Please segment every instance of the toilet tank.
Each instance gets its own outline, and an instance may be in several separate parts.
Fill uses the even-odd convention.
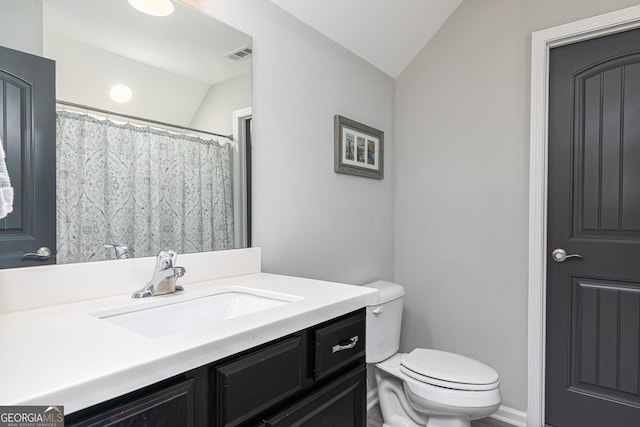
[[[405,291],[401,285],[389,282],[381,281],[377,281],[364,286],[379,289],[379,296],[378,301],[366,307],[366,363],[377,363],[386,359],[398,352],[399,346],[403,304]]]

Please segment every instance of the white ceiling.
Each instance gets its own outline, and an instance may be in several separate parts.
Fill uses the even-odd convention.
[[[223,56],[230,52],[252,44],[250,37],[188,6],[175,2],[175,13],[166,17],[155,17],[146,15],[132,8],[126,0],[43,0],[46,32],[56,32],[109,52],[210,85],[250,72],[251,61],[233,61]]]
[[[372,64],[392,77],[397,78],[400,74],[444,23],[463,0],[350,0],[270,0],[275,4],[300,20]]]

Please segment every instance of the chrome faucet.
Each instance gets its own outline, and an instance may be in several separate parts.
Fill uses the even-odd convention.
[[[177,258],[177,253],[171,250],[162,250],[157,255],[155,268],[152,278],[145,287],[133,293],[132,298],[140,298],[167,294],[182,291],[183,287],[176,284],[177,279],[183,276],[186,271],[183,267],[175,266]]]
[[[103,247],[106,248],[113,248],[115,251],[115,259],[125,259],[133,257],[133,249],[127,245],[114,243],[115,244],[104,244]]]

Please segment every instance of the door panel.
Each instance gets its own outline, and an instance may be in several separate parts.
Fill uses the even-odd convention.
[[[14,197],[13,212],[5,217],[2,229],[9,230],[18,230],[26,228],[27,224],[23,225],[22,205],[23,199],[23,183],[21,177],[21,164],[20,159],[29,157],[29,153],[24,153],[28,148],[26,141],[30,140],[31,127],[27,125],[30,119],[27,115],[31,108],[31,88],[28,83],[0,69],[0,100],[0,114],[4,119],[0,121],[0,134],[5,148],[7,168],[14,190]]]
[[[640,405],[640,397],[638,383],[639,368],[638,363],[638,339],[640,332],[640,293],[639,284],[622,282],[578,278],[573,280],[572,310],[573,316],[572,322],[576,332],[572,340],[571,364],[574,368],[572,372],[571,390],[578,392],[611,399],[622,404]]]
[[[637,426],[640,418],[639,374],[640,322],[640,29],[552,49],[550,53],[548,211],[548,252],[560,248],[583,256],[559,262],[548,261],[547,293],[546,423],[561,427]]]
[[[576,137],[575,163],[576,167],[574,223],[577,227],[573,237],[581,237],[615,239],[619,237],[627,239],[640,233],[640,196],[636,187],[640,179],[640,149],[640,124],[637,119],[640,115],[640,58],[636,55],[630,55],[589,69],[574,76],[575,98],[575,133]]]
[[[7,156],[6,162],[14,193],[13,212],[0,221],[0,268],[40,265],[44,263],[55,263],[55,254],[46,260],[24,258],[22,254],[35,252],[44,245],[54,251],[56,247],[55,179],[55,63],[47,59],[5,48],[0,47],[0,132]]]

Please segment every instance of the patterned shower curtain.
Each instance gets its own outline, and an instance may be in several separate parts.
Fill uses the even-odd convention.
[[[155,256],[160,249],[172,249],[180,253],[197,252],[233,248],[232,145],[153,128],[115,122],[85,114],[59,110],[57,117],[56,151],[57,155],[57,262],[65,263],[114,259],[113,249],[104,248],[104,244],[123,244],[132,248],[136,257]]]

